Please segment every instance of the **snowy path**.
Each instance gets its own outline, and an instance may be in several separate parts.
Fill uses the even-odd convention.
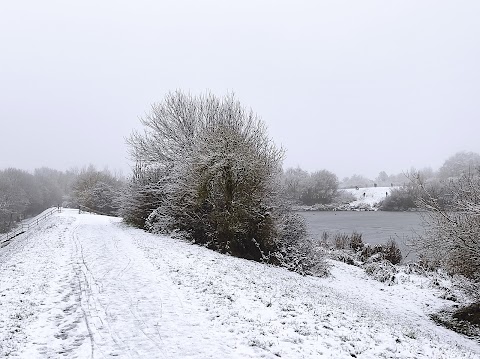
[[[432,323],[425,313],[446,303],[433,295],[433,290],[404,285],[387,287],[366,277],[361,270],[339,264],[332,267],[332,277],[325,279],[302,277],[284,270],[226,256],[173,239],[154,236],[122,225],[119,219],[65,211],[45,223],[38,232],[24,236],[0,251],[0,357],[43,358],[283,358],[480,358],[480,345]]]

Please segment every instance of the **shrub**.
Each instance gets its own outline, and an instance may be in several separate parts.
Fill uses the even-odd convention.
[[[444,208],[434,196],[430,193],[429,189],[418,176],[414,180],[420,191],[418,202],[421,208],[425,210],[422,214],[424,234],[414,241],[416,248],[427,261],[430,266],[445,268],[450,274],[457,274],[465,276],[480,286],[480,170],[461,174],[463,175],[446,183],[444,190],[449,198]],[[471,295],[479,295],[472,292]]]
[[[378,281],[385,283],[389,285],[396,283],[396,275],[398,271],[392,263],[383,259],[382,261],[370,263],[364,267],[367,274],[368,274]]]
[[[456,319],[466,321],[471,323],[480,327],[480,303],[474,303],[466,307],[463,307],[453,314],[453,317]]]
[[[383,248],[383,253],[384,259],[388,261],[393,264],[398,264],[401,262],[402,258],[402,253],[395,240],[391,239],[388,242],[382,246]]]
[[[416,203],[417,196],[417,192],[415,187],[411,185],[401,187],[397,188],[393,188],[390,193],[383,201],[381,206],[381,210],[390,211],[403,211],[418,207]]]
[[[384,244],[377,244],[372,247],[369,245],[365,245],[362,249],[360,253],[360,257],[362,261],[367,262],[372,262],[387,261],[393,264],[398,264],[401,262],[402,258],[401,250],[399,248],[395,240],[391,239]]]
[[[349,244],[350,248],[354,250],[355,251],[359,251],[363,249],[364,245],[363,241],[362,240],[362,234],[355,231],[354,231],[350,237],[350,242]]]
[[[348,234],[344,233],[336,233],[334,236],[333,241],[335,250],[336,249],[345,249],[349,247],[349,238]]]
[[[348,204],[355,201],[356,199],[356,197],[350,192],[343,190],[338,190],[336,196],[333,201],[337,204]]]
[[[182,234],[186,239],[220,252],[257,261],[262,261],[286,266],[291,269],[306,273],[321,259],[314,252],[308,257],[308,252],[313,251],[298,216],[292,214],[282,198],[281,173],[283,150],[276,147],[268,137],[264,123],[251,111],[245,110],[232,95],[219,99],[212,95],[195,97],[178,92],[167,95],[163,102],[153,106],[152,113],[141,122],[148,128],[144,133],[135,132],[129,140],[133,156],[138,163],[144,163],[150,168],[160,169],[166,174],[158,189],[162,194],[162,198],[149,216],[147,222],[148,228],[154,232],[169,234],[173,232]]]
[[[333,245],[335,249],[340,250],[347,249],[351,249],[357,251],[361,250],[364,246],[362,239],[362,234],[355,231],[350,235],[343,233],[335,233],[333,239]],[[326,241],[328,237],[328,234],[325,231],[322,236]]]

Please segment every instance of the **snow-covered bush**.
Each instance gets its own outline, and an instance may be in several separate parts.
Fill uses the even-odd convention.
[[[337,249],[345,249],[349,248],[349,244],[350,240],[348,234],[344,233],[335,233],[333,240],[334,248]]]
[[[480,170],[461,174],[460,178],[452,179],[446,183],[445,191],[450,196],[445,209],[434,196],[430,194],[427,186],[417,176],[416,183],[420,190],[421,194],[418,201],[420,207],[425,210],[422,215],[425,232],[413,244],[430,266],[443,268],[452,274],[459,274],[471,279],[475,283],[480,284]]]
[[[123,185],[123,182],[108,171],[107,170],[101,171],[96,170],[94,166],[90,165],[89,167],[82,170],[76,177],[72,185],[72,190],[71,201],[74,206],[82,206],[95,211],[106,214],[116,214],[119,207],[119,203],[118,199]]]
[[[381,282],[386,283],[389,285],[396,283],[396,275],[398,271],[396,267],[390,262],[386,260],[382,260],[378,262],[373,262],[369,263],[364,266],[365,272],[375,279]]]
[[[280,250],[273,254],[274,261],[270,260],[268,261],[278,264],[303,275],[324,276],[328,274],[328,268],[324,260],[325,255],[323,247],[310,238],[306,237],[306,226],[305,219],[294,213],[288,211],[284,211],[282,217],[278,219],[279,227]]]
[[[154,168],[149,168],[141,163],[137,163],[132,176],[128,181],[121,192],[119,214],[124,220],[128,224],[141,228],[147,228],[146,225],[147,218],[151,215],[153,210],[159,207],[163,198],[163,185],[167,178],[167,174],[162,170]]]
[[[401,262],[402,258],[402,253],[395,240],[391,239],[389,239],[386,243],[382,245],[383,249],[383,258],[393,264],[398,264]]]
[[[416,187],[410,184],[404,186],[392,189],[389,195],[383,201],[381,206],[381,210],[388,211],[403,211],[418,207],[416,203],[417,195]]]
[[[298,218],[290,214],[282,196],[281,178],[283,150],[277,148],[268,137],[264,123],[251,111],[246,111],[232,95],[221,99],[211,95],[195,97],[178,92],[168,94],[163,102],[153,106],[151,114],[142,120],[147,129],[144,133],[135,132],[129,140],[134,158],[149,168],[161,169],[165,174],[164,181],[158,183],[162,198],[159,203],[149,203],[155,205],[147,220],[149,230],[160,233],[180,233],[188,240],[221,252],[258,261],[265,261],[295,268],[304,267],[305,243],[301,241],[305,236],[305,232],[299,229]],[[294,259],[300,260],[292,265]]]
[[[350,236],[346,233],[335,233],[332,240],[334,248],[338,250],[346,249],[350,249],[354,251],[358,251],[362,249],[364,245],[362,238],[362,234],[355,231],[354,230]],[[328,236],[326,233],[324,236]]]
[[[336,194],[336,196],[333,200],[334,203],[338,205],[347,204],[348,204],[355,201],[356,199],[355,195],[353,193],[343,190],[338,190]]]
[[[349,245],[352,250],[357,251],[361,250],[364,246],[364,244],[362,238],[362,234],[355,231],[354,231],[350,237],[350,241]]]
[[[350,250],[339,250],[337,249],[330,253],[330,257],[335,260],[351,265],[355,265],[357,262],[357,257],[355,253]]]
[[[399,264],[402,259],[402,253],[395,240],[391,239],[383,244],[377,244],[373,246],[368,245],[362,246],[360,254],[360,259],[365,262],[376,262],[380,261],[385,260],[393,264]]]

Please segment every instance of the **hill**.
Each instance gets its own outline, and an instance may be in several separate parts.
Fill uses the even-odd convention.
[[[374,208],[390,194],[392,187],[363,187],[356,189],[342,189],[351,194],[356,198],[353,202],[349,203],[350,208]]]
[[[107,357],[130,358],[426,358],[475,358],[480,356],[480,344],[435,324],[428,315],[453,302],[439,298],[439,290],[428,285],[428,280],[412,275],[391,286],[375,281],[358,268],[331,261],[331,275],[326,278],[303,277],[283,269],[227,256],[171,238],[155,236],[123,225],[120,219],[65,210],[42,224],[38,231],[20,236],[0,252],[0,357],[33,358],[103,358]]]

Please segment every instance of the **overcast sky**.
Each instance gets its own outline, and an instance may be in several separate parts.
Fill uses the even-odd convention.
[[[286,149],[285,167],[298,166],[310,171],[327,168],[341,178],[357,173],[374,178],[380,171],[396,173],[414,166],[438,168],[446,158],[460,150],[480,152],[480,1],[384,1],[319,1],[184,0],[89,1],[16,0],[0,2],[0,169],[11,166],[24,169],[46,166],[62,170],[91,163],[100,168],[120,169],[129,174],[128,152],[125,140],[154,101],[160,101],[168,91],[180,89],[197,95],[208,90],[220,96],[233,91],[246,107],[250,107],[263,118],[274,141]]]

